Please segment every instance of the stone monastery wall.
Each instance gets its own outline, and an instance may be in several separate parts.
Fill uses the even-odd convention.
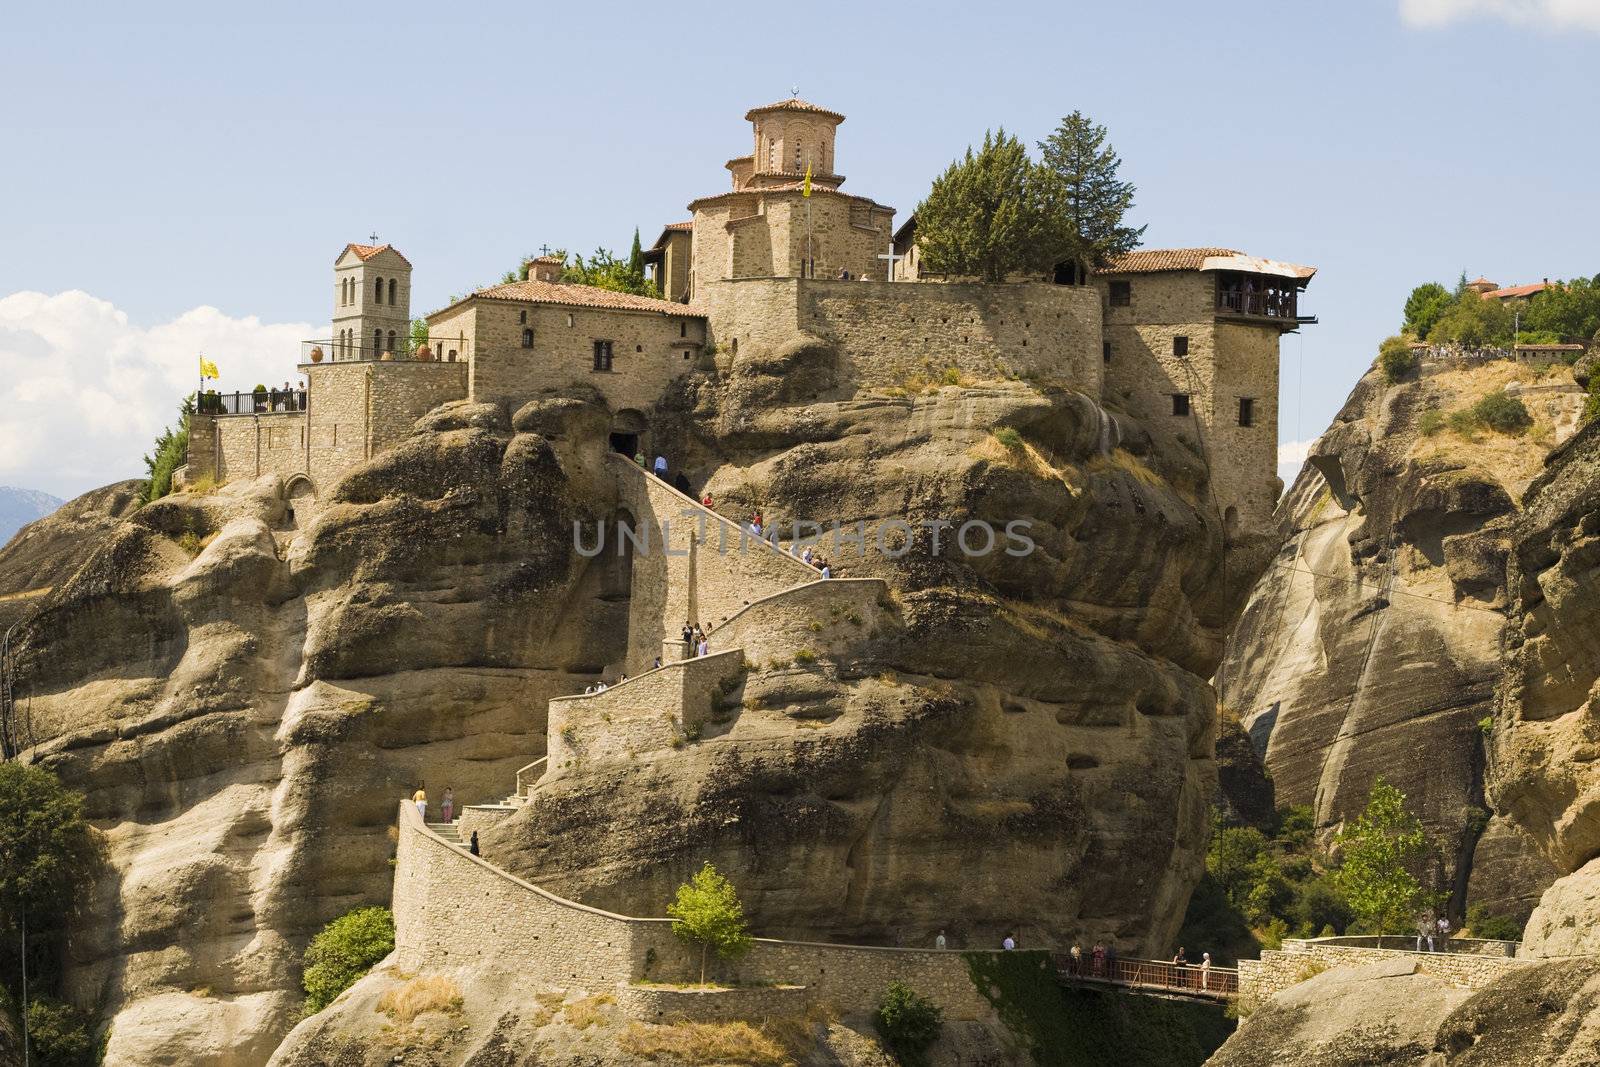
[[[672,934],[670,920],[621,916],[566,900],[518,879],[444,841],[425,827],[414,805],[403,801],[399,807],[399,837],[393,900],[398,964],[407,971],[473,966],[499,970],[537,985],[605,993],[637,980],[688,981],[698,976],[698,956]],[[829,1005],[841,1012],[872,1011],[891,980],[901,980],[938,1003],[952,1020],[988,1018],[992,1009],[972,985],[963,952],[847,946],[757,939],[751,952],[735,964],[716,962],[718,976],[725,980],[766,981],[805,986],[805,1002]]]
[[[1451,986],[1473,990],[1482,989],[1512,970],[1527,965],[1530,961],[1466,952],[1417,953],[1325,943],[1316,939],[1303,940],[1285,939],[1283,950],[1262,950],[1260,960],[1239,960],[1240,997],[1246,1000],[1259,1002],[1311,976],[1309,972],[1319,967],[1357,966],[1385,961],[1414,962],[1417,973],[1434,976]]]
[[[1025,283],[1002,285],[867,282],[764,277],[704,285],[698,299],[708,309],[715,341],[726,350],[775,351],[813,336],[834,344],[839,349],[842,382],[864,387],[895,387],[917,376],[934,377],[952,365],[973,380],[993,380],[1015,376],[1057,380],[1098,398],[1102,385],[1100,296],[1094,288]]]

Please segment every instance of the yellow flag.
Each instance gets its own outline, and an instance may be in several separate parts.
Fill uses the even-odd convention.
[[[808,198],[811,194],[812,170],[810,162],[808,160],[803,182],[803,190],[802,194],[803,198]]]
[[[203,379],[219,379],[220,375],[217,367],[214,362],[208,360],[202,356],[200,358],[200,365],[201,375]]]

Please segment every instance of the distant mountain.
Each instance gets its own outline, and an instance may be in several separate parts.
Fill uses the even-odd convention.
[[[23,526],[53,512],[65,502],[61,499],[46,493],[9,486],[0,486],[0,545],[4,545]]]

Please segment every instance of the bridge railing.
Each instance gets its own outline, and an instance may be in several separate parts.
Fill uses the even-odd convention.
[[[1135,988],[1154,989],[1222,997],[1235,995],[1238,991],[1238,970],[1230,968],[1181,965],[1163,961],[1119,958],[1097,961],[1086,955],[1075,959],[1068,953],[1055,953],[1053,959],[1059,974],[1072,980],[1098,982]]]

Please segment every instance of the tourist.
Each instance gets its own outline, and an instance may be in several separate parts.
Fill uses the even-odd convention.
[[[662,658],[658,656],[654,658],[651,670],[660,669],[663,665]]]
[[[1093,974],[1098,977],[1104,975],[1105,963],[1105,949],[1102,943],[1096,942],[1091,951],[1091,964]]]
[[[944,950],[947,946],[946,936],[943,930],[941,930],[935,940],[935,948],[938,950]]]
[[[1002,945],[1003,950],[1008,951],[1016,950],[1016,942],[1012,936],[1008,934],[1003,940]]]
[[[703,495],[701,502],[701,505],[707,509],[711,509],[714,507],[712,495],[708,492]]]
[[[584,695],[593,695],[595,691],[595,686],[591,684],[584,689]]]
[[[1117,975],[1116,968],[1117,954],[1115,943],[1107,943],[1105,957],[1107,977],[1114,980]]]
[[[1070,971],[1074,976],[1082,976],[1082,957],[1083,955],[1080,943],[1074,942],[1070,950]]]
[[[830,579],[832,576],[831,564],[824,558],[821,562],[821,577],[824,579]]]
[[[810,545],[807,545],[801,555],[802,560],[806,565],[811,565],[816,555]]]
[[[1171,964],[1176,967],[1183,967],[1188,965],[1186,954],[1186,950],[1181,944],[1176,953],[1172,959]]]
[[[1446,916],[1442,915],[1437,919],[1437,933],[1439,942],[1437,951],[1448,952],[1448,943],[1452,929],[1451,924]]]
[[[655,459],[654,464],[654,472],[657,477],[663,480],[666,480],[668,465],[666,458],[662,455],[658,455]]]
[[[419,787],[414,794],[412,799],[424,821],[426,821],[426,816],[427,798],[424,788]]]
[[[1201,986],[1202,990],[1207,990],[1209,983],[1209,972],[1211,968],[1211,958],[1209,952],[1203,952],[1200,966],[1201,978]]]
[[[682,629],[682,640],[685,645],[692,645],[694,638],[694,629],[688,620],[684,621]]]
[[[637,451],[634,456],[634,461],[639,468],[645,469],[647,465],[647,461],[642,449]]]
[[[697,647],[697,655],[703,657],[709,654],[709,647],[707,638],[702,634],[699,639]]]
[[[478,833],[475,829],[471,834],[469,846],[470,855],[481,856]]]
[[[1431,917],[1428,913],[1424,913],[1419,916],[1415,925],[1417,933],[1415,951],[1420,952],[1424,951],[1424,942],[1428,943],[1427,951],[1433,951],[1433,936],[1435,928]]]
[[[455,804],[453,796],[453,788],[447,787],[443,794],[440,807],[442,822],[449,823],[453,821],[454,809]]]
[[[841,267],[837,275],[837,279],[846,281],[850,280],[850,274],[848,269]]]

